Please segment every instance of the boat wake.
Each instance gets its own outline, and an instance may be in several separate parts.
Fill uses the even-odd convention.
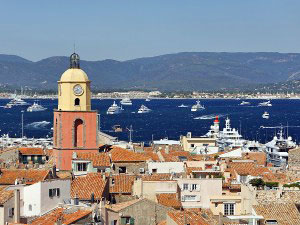
[[[34,122],[26,125],[25,128],[28,129],[34,130],[43,129],[47,129],[47,126],[51,123],[47,121],[37,121],[39,122]]]
[[[193,119],[200,120],[198,119],[203,120],[209,120],[214,119],[217,115],[219,118],[224,117],[227,115],[225,114],[208,114],[210,115],[205,115],[198,117],[196,117]]]

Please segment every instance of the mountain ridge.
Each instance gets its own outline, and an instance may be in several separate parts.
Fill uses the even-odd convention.
[[[81,68],[86,71],[92,83],[92,88],[97,90],[114,89],[140,89],[170,91],[204,91],[219,90],[235,88],[241,88],[251,85],[258,85],[272,83],[284,82],[290,80],[295,80],[300,78],[300,53],[254,52],[247,53],[241,52],[237,53],[221,52],[181,52],[171,54],[120,61],[112,59],[99,60],[93,61],[81,60]],[[0,84],[18,87],[23,86],[34,89],[44,89],[55,90],[61,75],[69,66],[69,58],[65,56],[53,56],[34,62],[15,55],[10,55],[0,54]]]

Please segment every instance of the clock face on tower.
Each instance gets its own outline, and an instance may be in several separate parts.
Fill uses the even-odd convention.
[[[82,95],[84,91],[82,87],[80,87],[82,86],[78,84],[73,87],[73,91],[75,95]]]

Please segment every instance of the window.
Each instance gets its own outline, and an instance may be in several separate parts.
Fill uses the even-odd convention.
[[[121,223],[119,224],[124,225],[128,225],[126,224],[130,225],[133,225],[134,223],[134,218],[128,217],[121,217]]]
[[[60,189],[58,188],[52,188],[54,189],[49,189],[49,197],[51,198],[56,196],[59,197],[60,195]]]
[[[80,99],[78,98],[76,98],[74,104],[75,106],[79,106],[80,104]]]
[[[157,169],[152,169],[152,173],[157,173]]]
[[[11,218],[15,217],[14,216],[14,208],[9,208],[8,211],[8,216]]]
[[[232,203],[224,203],[224,215],[234,215],[234,204]]]
[[[32,206],[33,205],[29,204],[28,209],[30,211],[32,211]]]
[[[192,149],[193,148],[195,147],[195,144],[192,144],[190,145]]]
[[[87,171],[87,163],[77,163],[77,171]]]
[[[196,195],[185,195],[184,198],[185,201],[196,201]]]
[[[119,167],[119,173],[126,173],[126,167]]]
[[[183,185],[183,190],[188,190],[188,185],[189,184],[185,183]]]
[[[197,184],[192,184],[192,191],[195,190],[197,190]]]
[[[83,120],[79,119],[76,119],[74,123],[74,147],[83,147],[84,141],[84,130],[83,132],[84,127]]]

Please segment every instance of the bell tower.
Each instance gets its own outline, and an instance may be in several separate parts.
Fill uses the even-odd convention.
[[[97,111],[91,109],[91,99],[90,82],[87,75],[80,67],[80,58],[78,54],[74,53],[70,57],[70,68],[65,71],[58,82],[58,108],[54,110],[53,139],[53,152],[57,168],[61,170],[71,170],[72,152],[98,152],[98,122]]]

